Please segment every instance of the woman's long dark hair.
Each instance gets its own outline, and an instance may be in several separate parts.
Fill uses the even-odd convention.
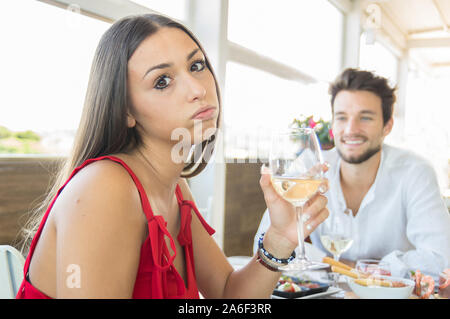
[[[195,42],[205,55],[206,65],[213,75],[220,105],[220,94],[217,80],[206,54],[196,37],[183,25],[165,16],[154,14],[144,14],[146,15],[129,16],[115,22],[102,36],[95,53],[91,69],[81,120],[76,135],[71,153],[63,163],[55,182],[44,200],[31,214],[31,218],[23,229],[24,240],[21,251],[27,250],[32,239],[46,210],[59,189],[74,169],[88,159],[106,155],[130,151],[141,145],[142,139],[136,128],[129,128],[127,124],[127,115],[130,110],[130,106],[127,85],[127,68],[129,60],[137,48],[145,39],[164,27],[175,28],[182,30]],[[199,150],[192,152],[180,177],[192,177],[200,173],[208,163],[202,156],[207,148],[211,155],[216,139],[216,133],[212,137],[195,146]],[[219,127],[220,112],[216,125]]]

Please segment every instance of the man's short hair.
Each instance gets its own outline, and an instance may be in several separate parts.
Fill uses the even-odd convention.
[[[334,100],[338,93],[343,90],[352,91],[369,91],[380,97],[382,101],[383,123],[386,124],[391,119],[393,112],[393,106],[396,100],[395,92],[396,88],[392,88],[390,87],[386,78],[378,76],[371,72],[351,68],[347,68],[330,84],[329,93],[331,96],[331,106],[334,111]]]

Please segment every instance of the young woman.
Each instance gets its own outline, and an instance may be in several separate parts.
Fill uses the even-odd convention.
[[[221,108],[217,82],[205,53],[196,39],[184,26],[158,14],[126,17],[114,23],[102,37],[94,58],[82,117],[72,153],[54,186],[35,218],[34,226],[29,233],[34,235],[24,269],[25,277],[18,293],[17,298],[199,298],[199,290],[205,298],[260,298],[269,297],[280,275],[267,258],[255,256],[246,267],[234,272],[224,254],[210,236],[214,231],[202,218],[196,207],[185,178],[197,175],[206,166],[205,151],[213,149]],[[296,224],[292,206],[276,194],[271,185],[269,175],[263,173],[260,183],[273,220],[263,239],[264,249],[285,262],[297,245]],[[305,212],[310,215],[306,236],[328,216],[325,197],[317,194]],[[196,150],[184,156],[185,162],[174,159],[173,148],[180,144]],[[179,128],[189,133],[190,139],[180,141],[172,139],[172,133]],[[201,126],[201,138],[194,141],[195,131]]]

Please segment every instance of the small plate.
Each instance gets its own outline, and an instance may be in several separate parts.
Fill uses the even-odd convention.
[[[342,289],[335,287],[330,286],[329,289],[328,289],[324,292],[308,295],[303,297],[295,298],[293,299],[315,299],[327,296],[333,295],[342,291]],[[272,294],[271,299],[287,299],[279,296],[273,295]]]
[[[306,281],[300,280],[297,278],[288,276],[284,276],[284,277],[288,277],[290,279],[295,283],[299,285],[302,290],[297,292],[287,292],[275,289],[272,294],[274,296],[290,299],[295,298],[299,298],[314,294],[321,293],[327,291],[329,287],[329,285],[321,282],[313,281]],[[303,284],[316,284],[320,287],[314,288],[309,288],[301,286]]]

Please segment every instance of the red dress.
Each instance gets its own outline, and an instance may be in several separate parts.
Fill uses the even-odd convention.
[[[17,294],[16,299],[35,299],[50,298],[32,285],[28,279],[28,270],[34,250],[48,216],[55,201],[62,190],[76,173],[92,162],[105,159],[109,159],[122,165],[128,172],[132,178],[139,192],[142,206],[147,219],[149,235],[141,247],[139,266],[133,292],[133,298],[181,298],[186,299],[191,298],[198,299],[199,295],[196,281],[192,242],[191,229],[192,209],[210,235],[215,232],[204,220],[193,202],[184,200],[178,184],[176,188],[176,196],[180,208],[181,220],[179,233],[177,239],[184,250],[186,263],[187,285],[172,264],[176,254],[175,242],[166,228],[167,224],[162,216],[154,215],[143,187],[133,172],[121,159],[111,156],[104,156],[93,159],[86,160],[83,164],[75,169],[67,181],[60,189],[48,208],[32,241],[24,267],[24,278]],[[171,256],[163,236],[169,237],[171,249],[175,253]]]

